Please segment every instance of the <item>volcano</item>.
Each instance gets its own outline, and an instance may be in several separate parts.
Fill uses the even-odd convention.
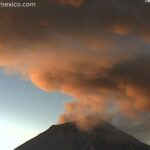
[[[85,131],[78,129],[74,123],[64,123],[66,124],[58,125],[54,125],[52,126],[47,130],[36,137],[32,139],[15,149],[16,150],[150,150],[150,146],[143,143],[139,141],[133,137],[123,132],[112,125],[108,123],[104,123],[90,131]]]

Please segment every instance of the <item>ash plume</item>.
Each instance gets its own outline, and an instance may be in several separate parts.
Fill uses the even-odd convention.
[[[80,7],[85,1],[86,0],[51,0],[50,2],[63,5],[71,5],[76,7]]]
[[[143,113],[149,113],[150,109],[150,95],[149,91],[150,87],[150,27],[149,29],[150,8],[144,4],[141,0],[117,0],[99,1],[101,0],[85,1],[65,0],[59,1],[56,4],[51,1],[37,1],[41,7],[25,9],[0,9],[0,65],[7,72],[15,71],[29,80],[36,86],[48,92],[55,91],[66,93],[74,97],[74,102],[66,104],[66,112],[60,118],[61,121],[66,121],[75,120],[80,128],[91,128],[98,124],[102,118],[110,119],[114,118],[116,114],[121,113],[131,118],[137,118]],[[72,5],[77,6],[72,8]]]

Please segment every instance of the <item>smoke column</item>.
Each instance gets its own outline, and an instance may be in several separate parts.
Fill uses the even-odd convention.
[[[103,119],[111,119],[119,113],[131,118],[137,118],[143,113],[149,113],[150,109],[150,91],[149,93],[150,85],[150,30],[149,26],[150,10],[149,6],[145,6],[144,2],[137,0],[136,2],[132,0],[118,0],[114,2],[114,0],[102,1],[99,0],[87,1],[82,0],[78,1],[72,0],[52,1],[50,0],[45,2],[37,1],[42,7],[38,7],[33,9],[0,9],[0,65],[7,73],[16,72],[30,81],[36,86],[48,92],[55,91],[66,93],[74,97],[74,101],[65,105],[66,110],[60,118],[60,122],[71,121],[76,121],[79,127],[87,129],[94,127]]]

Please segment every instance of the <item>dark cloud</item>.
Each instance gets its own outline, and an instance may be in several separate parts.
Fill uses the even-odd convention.
[[[84,122],[89,121],[88,116],[93,116],[91,126],[97,125],[101,117],[109,119],[119,113],[134,119],[142,113],[149,113],[150,109],[149,91],[150,87],[150,51],[150,27],[150,7],[142,0],[109,0],[105,1],[97,0],[92,0],[81,1],[69,0],[55,1],[51,0],[37,1],[37,7],[24,9],[18,8],[0,9],[0,66],[4,68],[7,72],[16,71],[30,80],[33,84],[46,91],[52,91],[57,90],[74,96],[75,100],[73,103],[66,104],[66,111],[60,120],[77,120],[82,127],[87,124]],[[142,132],[143,127],[141,123],[140,127]],[[140,123],[143,120],[139,119]]]

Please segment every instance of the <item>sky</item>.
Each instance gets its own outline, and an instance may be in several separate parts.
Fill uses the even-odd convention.
[[[150,95],[149,91],[150,87],[150,18],[150,4],[142,0],[109,0],[105,1],[99,0],[44,0],[46,1],[35,0],[37,7],[33,8],[12,8],[0,9],[0,65],[1,71],[0,75],[1,85],[1,102],[2,128],[15,128],[18,134],[23,134],[23,140],[40,132],[52,124],[57,122],[62,123],[70,121],[74,121],[79,128],[88,130],[100,124],[103,119],[111,122],[121,129],[134,136],[146,143],[150,143],[150,135],[148,131],[150,130]],[[30,134],[26,134],[31,130]],[[12,119],[12,124],[9,123]],[[11,134],[16,137],[16,134]]]
[[[44,92],[41,90],[32,85],[32,83],[28,81],[23,80],[19,77],[16,75],[7,76],[3,71],[0,71],[0,119],[0,141],[1,141],[0,145],[0,149],[7,150],[11,150],[37,135],[42,132],[49,128],[52,125],[57,123],[59,115],[64,111],[64,102],[72,100],[72,97],[59,93],[55,92],[49,93]]]

